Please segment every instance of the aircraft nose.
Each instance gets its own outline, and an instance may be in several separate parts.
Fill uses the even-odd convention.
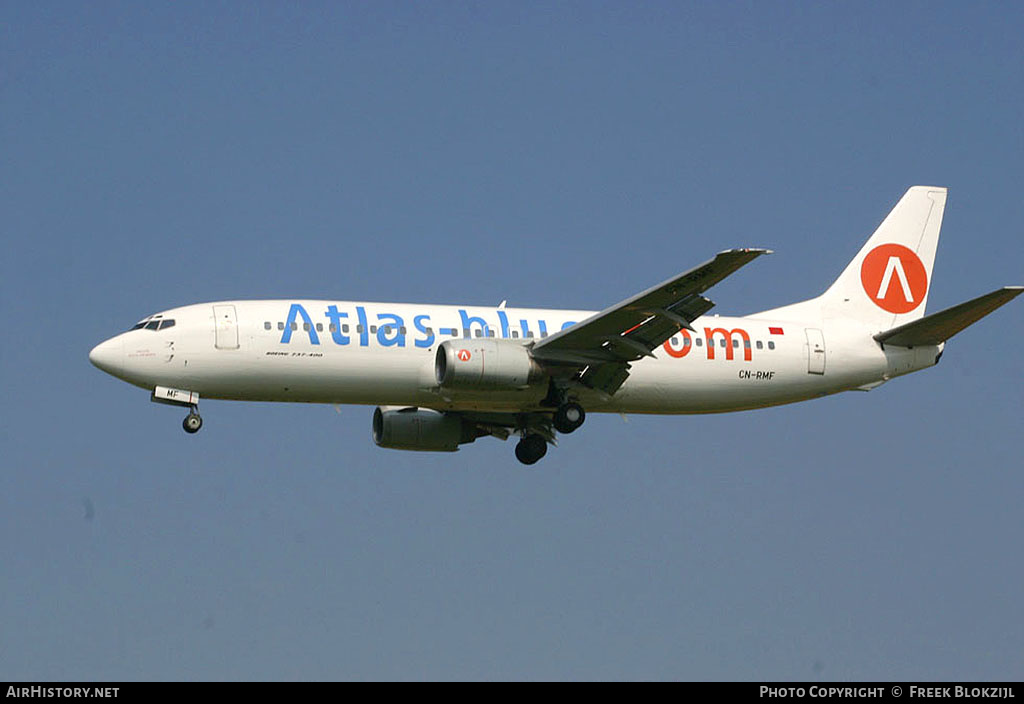
[[[118,336],[107,340],[94,347],[89,354],[89,361],[98,368],[110,374],[116,375],[123,365],[123,341]]]

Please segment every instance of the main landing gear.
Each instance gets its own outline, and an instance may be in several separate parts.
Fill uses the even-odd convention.
[[[561,433],[566,434],[572,433],[584,423],[586,415],[582,406],[574,401],[567,401],[559,405],[553,416],[553,424],[556,430]]]
[[[547,395],[539,404],[546,410],[533,412],[521,416],[516,426],[516,432],[522,436],[515,449],[517,460],[526,465],[533,465],[545,456],[548,444],[555,444],[555,433],[568,434],[574,432],[584,423],[586,415],[582,406],[571,395],[570,385],[567,381],[551,378]]]
[[[198,413],[198,407],[192,406],[188,414],[183,421],[182,425],[185,432],[191,434],[197,433],[201,429],[203,422],[201,417]]]
[[[541,403],[542,406],[555,409],[551,422],[554,427],[559,433],[566,434],[572,433],[584,423],[586,414],[583,408],[571,395],[571,385],[564,380],[551,378],[547,395]]]
[[[530,433],[524,435],[515,447],[515,453],[518,460],[525,465],[532,465],[544,457],[547,451],[547,440],[542,436],[535,433]]]
[[[585,412],[582,406],[574,400],[562,399],[551,416],[544,412],[534,412],[521,416],[515,430],[522,436],[515,448],[515,453],[518,460],[525,465],[533,465],[546,455],[549,443],[555,445],[555,432],[566,434],[573,432],[581,426],[585,419]]]

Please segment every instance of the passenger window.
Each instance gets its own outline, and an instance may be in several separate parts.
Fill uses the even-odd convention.
[[[482,337],[483,335],[483,331],[480,330],[476,330],[475,332],[475,336],[478,338]]]
[[[290,326],[291,330],[293,331],[297,331],[298,327],[298,326],[297,322],[292,322]]]
[[[733,339],[732,341],[732,345],[734,349],[738,348],[739,346],[739,340],[737,339]]]
[[[495,335],[495,331],[491,329],[489,329],[485,332],[487,332],[487,337],[494,337]]]
[[[699,347],[703,346],[703,339],[701,338],[696,338],[695,343],[697,344],[695,345]]]
[[[673,337],[672,339],[671,337],[671,344],[673,347],[678,346],[678,338]]]
[[[349,332],[349,328],[348,324],[343,324],[342,327],[342,332],[347,333]]]
[[[463,329],[463,337],[467,338],[471,338],[471,333],[469,329]]]
[[[336,332],[336,326],[334,323],[330,323],[332,324],[329,324],[329,332],[333,333]]]
[[[386,326],[382,326],[381,330],[383,334],[388,335],[391,333],[391,329],[390,325],[384,325]]]
[[[399,331],[400,335],[405,335],[407,334],[407,330],[406,326],[400,326]]]
[[[157,330],[159,325],[160,320],[152,320],[146,324],[145,329],[150,330]]]
[[[284,323],[279,321],[277,324],[277,328],[280,332],[280,330],[284,330]]]
[[[165,319],[160,325],[159,329],[161,330],[169,328],[175,326],[175,319]]]
[[[763,345],[762,341],[758,340],[756,343],[756,348],[759,350],[763,349]]]
[[[687,337],[683,339],[683,347],[687,347],[691,346],[691,338]]]
[[[377,326],[375,325],[371,325],[369,330],[371,334],[375,334],[377,331]]]
[[[774,350],[775,348],[775,344],[773,341],[769,341],[768,343],[768,347],[770,350]]]
[[[267,330],[271,330],[272,327],[270,322],[269,321],[264,323],[264,329]]]
[[[513,330],[511,333],[512,338],[516,339],[520,336],[519,335],[518,331]]]
[[[310,323],[303,323],[303,330],[307,332],[310,330]]]
[[[720,346],[721,348],[725,348],[726,346],[726,341],[724,338],[720,340]]]
[[[533,338],[535,336],[534,335],[533,331],[529,330],[526,331],[525,337],[529,338]]]
[[[316,329],[318,332],[322,332],[323,330],[323,328],[322,323],[317,323],[316,325]]]
[[[360,324],[356,326],[356,332],[360,334],[364,333],[364,325]]]

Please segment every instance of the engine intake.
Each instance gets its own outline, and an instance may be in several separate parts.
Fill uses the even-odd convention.
[[[542,371],[526,347],[516,341],[487,339],[448,340],[438,346],[435,361],[435,375],[437,383],[442,387],[460,389],[520,389],[525,388],[542,376]]]
[[[478,435],[476,426],[458,417],[433,410],[413,407],[398,409],[389,409],[378,407],[374,411],[372,423],[372,433],[375,444],[385,448],[420,451],[435,451],[452,452],[457,451],[458,445],[474,441]]]

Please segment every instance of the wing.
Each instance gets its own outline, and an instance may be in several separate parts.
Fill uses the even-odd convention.
[[[612,306],[573,326],[543,339],[532,348],[533,357],[542,363],[582,367],[579,382],[612,395],[628,377],[629,363],[648,356],[653,358],[653,350],[683,328],[692,329],[690,323],[713,307],[714,303],[700,294],[757,257],[771,252],[765,249],[734,249],[719,253],[712,260]]]

